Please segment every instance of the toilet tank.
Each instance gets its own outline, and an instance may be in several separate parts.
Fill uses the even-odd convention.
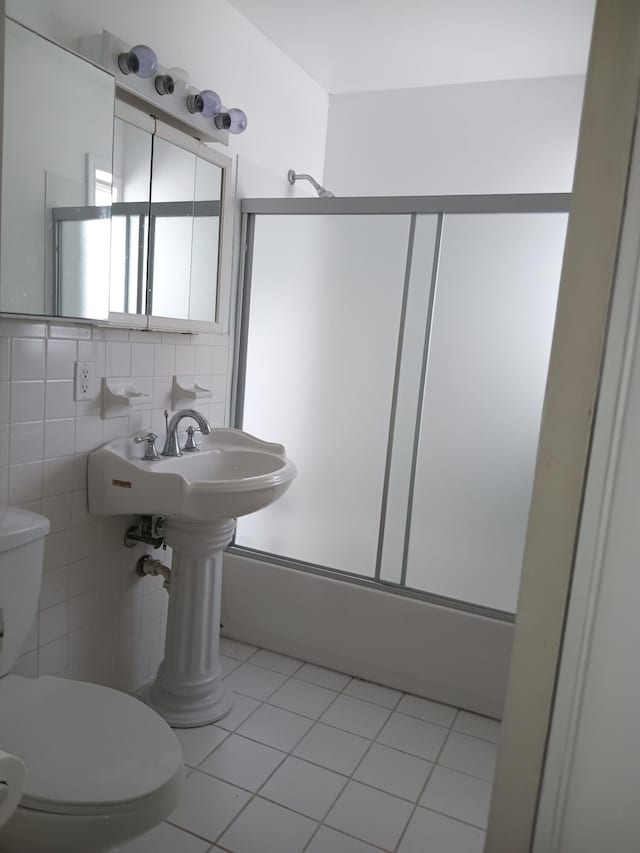
[[[4,675],[11,670],[20,654],[35,617],[40,593],[45,537],[49,530],[49,520],[34,513],[12,507],[0,507],[0,613],[2,625],[0,631],[0,676]]]

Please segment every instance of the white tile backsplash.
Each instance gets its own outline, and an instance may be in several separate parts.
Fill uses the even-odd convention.
[[[193,374],[195,370],[195,355],[198,347],[179,345],[175,347],[175,371],[177,375],[186,375]]]
[[[10,381],[0,380],[0,424],[9,422],[10,418]]]
[[[2,424],[0,427],[0,466],[7,466],[9,461],[9,443],[10,427],[6,424]]]
[[[42,495],[46,497],[62,494],[70,493],[73,486],[73,476],[74,456],[66,456],[57,458],[45,459],[43,466]]]
[[[7,337],[0,337],[0,381],[8,381],[10,377],[10,348],[11,340]]]
[[[11,383],[11,391],[10,418],[11,422],[21,422],[42,420],[44,416],[45,384],[41,379],[34,381],[18,381]]]
[[[99,417],[96,416],[92,417],[80,417],[76,419],[75,446],[75,451],[79,453],[84,452],[88,452],[100,446],[104,441],[104,421]]]
[[[91,338],[91,328],[87,326],[73,325],[61,325],[50,323],[48,330],[49,338],[55,338],[70,339],[77,341]]]
[[[44,645],[68,634],[68,600],[40,611],[38,628],[40,644]]]
[[[9,488],[8,467],[0,467],[0,503],[7,503],[9,499]],[[1,428],[0,426],[0,436],[1,434]]]
[[[13,340],[11,354],[11,380],[32,380],[45,379],[45,341],[37,339],[24,339],[18,338]]]
[[[43,455],[44,424],[41,420],[36,422],[18,423],[11,424],[10,433],[10,444],[9,459],[10,463],[33,462],[41,460]]]
[[[67,664],[68,654],[68,637],[66,635],[49,643],[39,645],[38,652],[38,675],[51,675],[62,672],[65,668]]]
[[[138,578],[134,566],[144,548],[125,549],[121,542],[126,520],[90,517],[86,501],[88,453],[113,438],[130,436],[153,427],[164,436],[164,408],[171,408],[171,381],[175,371],[214,390],[214,396],[197,405],[215,426],[224,426],[229,336],[197,335],[193,336],[2,319],[0,323],[0,500],[45,514],[51,520],[51,532],[45,542],[44,572],[39,615],[16,669],[26,675],[58,674],[100,682],[129,690],[152,677],[162,652],[167,595],[151,578]],[[104,376],[132,381],[151,396],[148,408],[104,420],[100,416],[99,384]],[[95,376],[94,399],[78,402],[74,401],[74,361],[91,361]],[[240,725],[258,705],[254,700],[240,696],[236,725]]]
[[[73,497],[72,493],[62,494],[43,498],[42,507],[42,514],[48,518],[50,522],[50,530],[52,533],[67,529],[71,525],[72,519],[72,501]]]
[[[107,368],[107,377],[131,376],[131,344],[128,342],[113,342],[109,341],[106,346]]]
[[[106,375],[105,369],[106,361],[106,346],[104,342],[99,340],[78,341],[78,360],[80,361],[93,363],[96,376],[102,376]]]
[[[149,376],[153,376],[154,372],[154,346],[150,344],[136,343],[131,344],[131,374],[136,377]]]
[[[160,376],[172,376],[175,371],[175,346],[167,344],[160,344],[155,347],[155,375]]]
[[[45,415],[47,419],[60,419],[75,417],[74,384],[72,380],[55,380],[46,382],[45,397]],[[19,383],[13,383],[14,386]]]
[[[74,419],[70,418],[64,419],[51,419],[46,421],[45,426],[44,459],[73,455],[75,446],[75,431],[76,423]]]
[[[77,344],[76,340],[54,340],[48,339],[46,349],[46,375],[47,379],[72,379],[74,376],[74,365],[77,355]]]
[[[69,567],[65,566],[47,573],[43,575],[40,598],[40,606],[41,610],[63,602],[67,602],[69,597]]]
[[[19,505],[25,502],[35,500],[41,498],[42,494],[42,477],[43,467],[42,462],[32,462],[30,463],[17,464],[9,466],[9,503],[13,505]]]

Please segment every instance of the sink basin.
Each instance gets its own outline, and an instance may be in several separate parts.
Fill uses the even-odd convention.
[[[179,457],[163,457],[154,461],[143,461],[141,447],[128,438],[113,440],[89,455],[89,511],[98,515],[158,515],[198,523],[236,518],[253,512],[270,504],[286,491],[297,473],[295,465],[287,458],[282,445],[262,441],[242,431],[233,429],[213,429],[209,435],[199,437],[199,452],[185,452]]]

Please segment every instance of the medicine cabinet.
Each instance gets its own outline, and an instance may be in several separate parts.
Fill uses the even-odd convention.
[[[0,257],[0,313],[88,320],[110,325],[189,332],[222,330],[227,324],[231,281],[232,225],[231,160],[195,138],[176,122],[165,118],[158,109],[117,90],[114,75],[10,19],[4,17],[4,61]]]
[[[125,103],[117,101],[114,131],[110,305],[110,320],[115,323],[159,329],[202,331],[213,329],[227,308],[221,283],[227,271],[221,249],[224,239],[223,215],[229,159],[185,133]]]

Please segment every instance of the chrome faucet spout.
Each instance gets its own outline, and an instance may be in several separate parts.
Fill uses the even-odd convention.
[[[164,447],[162,451],[162,456],[181,456],[182,454],[178,439],[178,427],[181,421],[185,418],[191,418],[196,421],[202,434],[206,435],[211,432],[211,427],[209,422],[206,417],[199,412],[193,409],[184,409],[179,411],[169,420],[167,430],[166,438]]]

